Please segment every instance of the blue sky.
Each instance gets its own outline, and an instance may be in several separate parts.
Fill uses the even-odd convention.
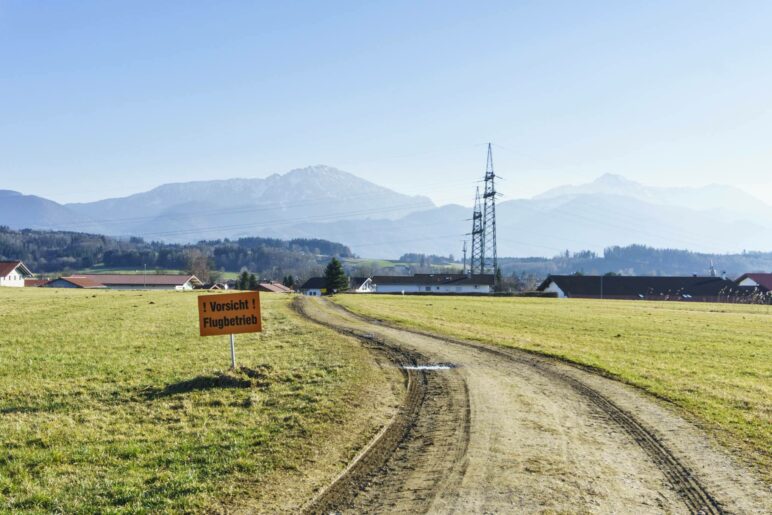
[[[255,2],[37,2],[0,0],[0,188],[41,195],[61,202],[92,200],[144,191],[162,183],[235,177],[260,177],[312,164],[329,164],[402,192],[427,194],[438,202],[470,203],[475,181],[483,174],[486,141],[494,141],[496,166],[506,198],[525,197],[559,184],[585,182],[607,172],[654,185],[734,184],[771,201],[772,185],[772,2],[653,1],[649,2],[283,2],[272,5]]]

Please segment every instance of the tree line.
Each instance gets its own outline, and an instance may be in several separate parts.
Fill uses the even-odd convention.
[[[300,239],[284,240],[269,238],[250,237],[233,240],[207,240],[192,244],[174,244],[159,242],[148,242],[141,238],[117,238],[101,235],[65,231],[13,230],[0,225],[0,260],[21,260],[36,273],[68,273],[91,268],[98,265],[108,269],[117,268],[180,270],[194,273],[205,281],[215,278],[219,272],[239,272],[247,270],[263,278],[285,282],[289,276],[303,278],[319,272],[332,256],[344,258],[355,257],[346,245],[319,239]]]
[[[591,251],[572,252],[567,251],[551,258],[499,258],[499,262],[505,277],[512,274],[533,276],[543,278],[550,274],[565,274],[582,273],[588,275],[601,275],[611,272],[622,275],[633,275],[676,276],[707,275],[711,272],[711,264],[717,276],[726,273],[729,277],[734,278],[744,273],[772,270],[772,252],[746,252],[734,254],[708,254],[679,249],[659,249],[641,245],[607,247],[601,255]]]

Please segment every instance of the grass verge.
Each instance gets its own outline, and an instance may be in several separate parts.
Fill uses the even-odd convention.
[[[328,482],[393,412],[396,401],[391,370],[374,366],[372,355],[357,342],[301,320],[288,306],[289,297],[263,294],[264,334],[237,335],[237,357],[242,369],[229,371],[228,337],[198,337],[195,293],[1,288],[0,299],[0,511],[65,512],[295,511],[317,489]]]

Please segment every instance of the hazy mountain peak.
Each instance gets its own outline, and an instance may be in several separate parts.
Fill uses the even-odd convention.
[[[16,191],[10,190],[0,190],[0,197],[15,197],[22,196],[22,193]]]
[[[640,186],[640,184],[628,179],[621,175],[617,174],[609,173],[605,173],[593,181],[593,184],[601,186],[614,187],[619,187]]]
[[[392,219],[417,211],[434,208],[434,204],[427,197],[404,195],[333,167],[320,164],[291,170],[282,174],[276,173],[264,178],[239,178],[164,184],[150,190],[125,197],[80,204],[67,204],[68,208],[93,219],[110,221],[108,232],[114,235],[162,236],[170,240],[187,241],[205,237],[234,237],[259,235],[287,224],[286,219],[300,222],[308,220],[361,219],[374,217]]]
[[[301,168],[293,169],[283,175],[286,176],[307,176],[311,175],[318,176],[332,176],[339,177],[343,176],[350,177],[355,177],[354,175],[336,168],[326,165],[318,164]]]

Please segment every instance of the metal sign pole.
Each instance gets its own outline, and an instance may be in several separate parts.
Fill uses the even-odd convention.
[[[232,368],[235,369],[236,367],[235,344],[235,336],[234,334],[230,334],[230,346],[231,354]]]

